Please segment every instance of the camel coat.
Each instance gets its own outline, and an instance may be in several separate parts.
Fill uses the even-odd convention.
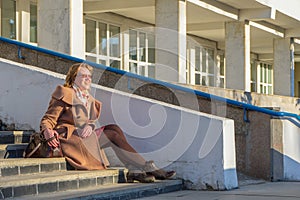
[[[59,139],[63,154],[70,165],[79,170],[93,170],[106,169],[108,164],[104,152],[100,148],[97,136],[94,131],[88,138],[82,139],[78,133],[87,123],[95,129],[95,122],[99,119],[101,110],[102,103],[90,96],[88,102],[88,108],[78,99],[73,88],[58,86],[54,92],[50,101],[48,109],[42,118],[40,126],[41,131],[43,131],[47,128],[56,130],[60,135]]]

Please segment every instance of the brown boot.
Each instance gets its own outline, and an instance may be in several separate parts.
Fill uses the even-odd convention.
[[[145,171],[134,169],[136,170],[129,170],[126,176],[127,180],[127,183],[134,183],[132,182],[137,181],[143,183],[151,183],[155,181],[155,177],[152,175],[148,175]]]
[[[150,160],[152,161],[147,161],[144,167],[144,170],[148,173],[146,174],[152,175],[156,178],[154,179],[162,180],[169,179],[175,176],[176,174],[176,172],[174,171],[165,171],[155,166],[154,161]]]

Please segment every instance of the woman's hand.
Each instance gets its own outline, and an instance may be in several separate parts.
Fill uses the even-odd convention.
[[[51,138],[54,138],[47,142],[47,143],[49,146],[55,148],[59,146],[58,135],[58,134],[55,130],[47,129],[49,128],[45,129],[43,133],[45,137],[46,141],[47,140]]]
[[[91,135],[93,131],[93,129],[90,125],[86,125],[82,130],[80,136],[83,138],[85,138]]]

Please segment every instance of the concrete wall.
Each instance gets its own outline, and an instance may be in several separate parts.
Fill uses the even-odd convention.
[[[236,170],[235,157],[234,124],[233,120],[214,116],[198,112],[188,109],[134,95],[97,85],[94,85],[92,92],[96,98],[103,102],[103,108],[99,126],[104,124],[115,123],[119,124],[123,129],[126,134],[129,141],[147,160],[154,160],[158,166],[176,170],[179,178],[185,179],[188,187],[192,189],[207,189],[210,187],[220,190],[236,188],[238,186]],[[63,83],[64,76],[59,74],[34,67],[1,59],[0,62],[0,83],[2,86],[0,89],[1,94],[0,99],[0,118],[9,123],[15,123],[17,128],[25,128],[39,130],[39,121],[47,108],[50,96],[56,86]],[[115,160],[111,156],[109,159]]]
[[[294,124],[287,120],[283,120],[283,153],[284,157],[283,161],[284,165],[284,179],[287,180],[291,180],[295,181],[295,180],[299,181],[300,179],[300,131],[299,127],[294,125]]]
[[[295,96],[298,97],[300,96],[300,91],[299,93],[300,89],[299,87],[300,81],[300,63],[298,62],[296,62],[295,65],[295,69],[294,74],[295,72],[295,76],[294,83],[295,89],[294,93],[295,91]]]
[[[297,125],[291,121],[287,119],[272,119],[272,145],[271,143],[272,151],[272,158],[273,168],[272,172],[273,176],[273,180],[277,180],[300,181],[300,133],[299,124]]]
[[[213,87],[202,86],[188,85],[184,85],[182,86],[193,88],[193,89],[201,91],[215,95],[242,102],[261,107],[271,108],[277,110],[293,113],[298,114],[300,114],[300,108],[299,99],[298,97],[294,97],[275,95],[271,95],[263,94],[252,92],[247,92],[240,90],[225,89],[221,88]],[[294,76],[299,79],[295,79],[295,89],[298,88],[296,84],[296,82],[300,81],[300,70],[299,68],[297,72]]]

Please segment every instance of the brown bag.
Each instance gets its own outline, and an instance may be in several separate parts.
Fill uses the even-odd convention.
[[[59,157],[63,157],[62,152],[60,147],[58,147],[54,149],[47,144],[48,141],[53,139],[55,138],[51,138],[47,140],[46,140],[43,133],[41,132],[36,132],[38,133],[34,133],[30,136],[30,140],[24,152],[24,157],[27,158],[44,158]],[[58,140],[58,135],[55,136]]]

